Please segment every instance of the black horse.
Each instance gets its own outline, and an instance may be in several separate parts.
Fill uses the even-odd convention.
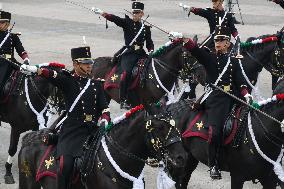
[[[11,128],[10,141],[8,152],[9,156],[7,161],[5,165],[6,171],[4,178],[6,184],[11,184],[15,182],[11,171],[12,165],[12,158],[17,151],[17,147],[20,135],[22,133],[29,130],[38,130],[39,124],[37,117],[30,107],[27,98],[27,91],[29,96],[31,103],[37,112],[41,112],[45,107],[47,103],[47,99],[50,97],[55,97],[51,99],[56,105],[55,101],[60,102],[55,98],[60,96],[58,90],[53,86],[45,79],[41,77],[37,76],[27,76],[15,69],[12,74],[6,83],[5,90],[4,88],[5,94],[1,95],[0,104],[0,113],[1,121],[5,122],[10,124]],[[8,64],[11,63],[2,58],[0,60],[2,64]],[[28,91],[25,90],[25,84],[27,78],[27,83]]]
[[[242,59],[242,64],[246,73],[250,80],[253,85],[255,85],[259,74],[262,70],[264,68],[271,73],[272,77],[272,89],[274,89],[278,78],[282,76],[284,73],[284,45],[282,41],[284,39],[279,39],[276,41],[274,41],[261,44],[258,44],[246,47],[241,48],[241,53],[244,57],[243,61]],[[264,39],[270,37],[275,37],[275,35],[263,35],[263,36],[256,37],[258,38],[252,37],[248,38],[246,42],[250,42],[256,39]]]
[[[240,121],[240,117],[234,117],[231,123],[236,123],[240,125],[236,131],[238,139],[238,143],[232,142],[223,146],[220,157],[221,161],[221,170],[230,172],[231,178],[231,189],[242,189],[245,181],[255,180],[259,180],[264,189],[274,189],[280,181],[273,171],[273,166],[267,161],[259,155],[253,143],[248,127],[248,111],[251,115],[252,128],[258,144],[263,153],[273,160],[276,161],[284,143],[284,135],[278,123],[255,111],[244,108],[239,115],[243,115],[242,116]],[[189,137],[183,137],[183,143],[188,153],[189,158],[184,170],[178,169],[174,169],[170,171],[176,183],[176,188],[182,189],[186,189],[192,173],[196,168],[199,161],[207,165],[208,159],[208,141],[203,138],[205,135],[200,134],[198,138],[193,132]],[[192,126],[192,128],[201,126],[205,127],[206,118],[203,121],[204,125],[197,125],[194,120],[200,112],[192,111],[192,101],[184,100],[166,107],[166,111],[171,112],[171,113],[177,122],[177,127],[183,134],[185,136],[185,131],[188,131],[189,127]],[[260,110],[275,118],[281,122],[284,118],[284,103],[282,99],[281,101],[272,102],[260,108]],[[284,81],[281,85],[283,88],[277,87],[277,91],[283,94],[284,90],[283,86]]]
[[[187,160],[187,155],[181,143],[180,133],[172,120],[171,115],[167,114],[147,115],[146,111],[140,111],[119,123],[113,126],[111,130],[103,135],[103,139],[95,140],[96,138],[89,140],[83,157],[90,157],[86,159],[87,165],[83,163],[84,167],[81,167],[81,179],[86,188],[110,189],[121,188],[132,188],[133,182],[124,178],[116,171],[106,155],[106,151],[109,152],[113,159],[122,170],[132,176],[138,178],[147,162],[147,158],[150,157],[157,159],[158,161],[163,160],[169,164],[176,168],[182,168]],[[42,187],[45,189],[54,189],[56,183],[54,178],[48,177],[44,177],[38,182],[36,182],[36,174],[43,155],[48,147],[42,144],[42,138],[50,129],[25,134],[22,142],[23,146],[20,151],[18,160],[19,162],[19,185],[20,189],[36,189]],[[104,151],[103,143],[107,146],[108,150]],[[72,188],[83,188],[80,184]],[[89,141],[95,141],[94,143]]]
[[[205,71],[203,67],[195,65],[188,67],[187,54],[183,48],[182,41],[181,40],[157,51],[162,52],[152,59],[151,55],[144,65],[142,77],[143,77],[143,87],[141,84],[131,91],[130,90],[130,95],[128,98],[129,103],[133,106],[140,104],[146,104],[156,102],[167,92],[163,89],[163,85],[170,92],[174,84],[177,80],[183,67],[187,67],[189,72],[194,72],[198,76],[202,76],[198,78],[200,82],[205,82]],[[93,74],[94,78],[106,78],[111,71],[111,69],[116,65],[113,65],[112,57],[102,57],[95,59],[93,70]],[[117,102],[119,102],[119,88],[111,88],[106,90],[106,92],[109,96]],[[154,68],[158,76],[158,78],[155,75]],[[158,79],[162,82],[158,83]],[[115,76],[113,79],[116,80]]]

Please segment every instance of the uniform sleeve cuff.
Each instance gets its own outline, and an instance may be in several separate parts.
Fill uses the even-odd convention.
[[[249,93],[247,89],[247,86],[246,85],[242,85],[241,88],[241,95],[244,96]]]
[[[21,57],[24,61],[26,58],[29,58],[27,52],[25,50],[23,53],[22,51]]]

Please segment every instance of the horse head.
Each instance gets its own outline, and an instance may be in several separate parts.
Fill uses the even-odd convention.
[[[183,147],[181,140],[181,132],[177,129],[175,121],[172,116],[170,112],[166,111],[161,111],[157,114],[154,114],[147,117],[146,123],[147,137],[148,148],[150,149],[152,157],[165,162],[169,163],[170,166],[179,167],[184,167],[187,158],[187,154]]]

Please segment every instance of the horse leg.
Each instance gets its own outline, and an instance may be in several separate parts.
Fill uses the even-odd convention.
[[[11,126],[10,143],[10,144],[9,148],[8,153],[9,154],[8,159],[5,165],[6,170],[6,174],[4,175],[5,183],[8,184],[14,184],[15,182],[12,173],[11,168],[12,170],[12,157],[16,154],[17,150],[17,146],[19,141],[20,133],[19,131],[14,128],[16,127]]]
[[[231,189],[243,189],[244,180],[239,177],[231,175]]]
[[[187,189],[187,186],[189,181],[191,177],[192,172],[195,170],[198,164],[198,161],[196,159],[189,155],[191,157],[189,157],[187,162],[182,172],[178,171],[174,173],[173,177],[176,182],[175,186],[176,188],[177,189]]]

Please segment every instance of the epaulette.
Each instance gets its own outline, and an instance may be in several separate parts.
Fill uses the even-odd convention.
[[[10,34],[20,36],[21,34],[21,32],[15,32],[17,33],[12,33]]]

